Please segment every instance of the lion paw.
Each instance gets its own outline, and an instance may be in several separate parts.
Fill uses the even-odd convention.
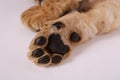
[[[75,31],[72,30],[74,29],[69,29],[69,26],[65,26],[67,25],[60,21],[52,21],[54,22],[49,22],[44,25],[45,30],[39,32],[36,36],[32,41],[30,46],[30,50],[28,54],[29,59],[31,59],[35,64],[40,65],[46,66],[59,64],[61,62],[69,56],[70,52],[73,47],[74,42],[75,43],[78,43],[81,39],[81,37],[79,33]]]

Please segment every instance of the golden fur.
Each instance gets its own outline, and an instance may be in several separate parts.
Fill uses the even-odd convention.
[[[36,5],[23,12],[22,16],[21,17],[23,24],[24,24],[29,27],[33,30],[38,31],[40,28],[41,30],[41,28],[45,22],[59,18],[64,12],[69,10],[72,9],[76,8],[78,5],[78,0],[45,0],[43,4],[40,6],[41,5]]]
[[[42,20],[44,19],[42,18],[48,18],[42,15],[44,14],[41,14],[40,13],[45,13],[46,11],[50,11],[50,13],[45,14],[44,15],[50,15],[54,14],[53,16],[48,19],[45,20],[45,22],[43,22],[42,26],[39,26],[40,27],[42,27],[40,32],[38,32],[34,39],[32,41],[29,48],[30,50],[28,54],[29,59],[33,61],[35,64],[40,65],[47,66],[52,64],[51,60],[54,55],[54,54],[52,55],[45,51],[45,54],[42,56],[40,58],[44,56],[45,55],[49,55],[50,57],[50,62],[47,64],[38,64],[37,62],[38,58],[35,58],[31,56],[33,50],[37,49],[35,48],[40,48],[44,49],[44,48],[48,42],[48,39],[50,35],[54,33],[54,34],[58,34],[61,36],[61,40],[70,47],[70,51],[68,52],[63,56],[62,55],[62,60],[66,59],[69,55],[71,50],[76,46],[86,42],[87,41],[93,38],[97,35],[108,33],[113,31],[119,28],[120,28],[120,1],[118,0],[100,0],[97,3],[92,0],[94,3],[95,4],[91,7],[93,8],[87,12],[83,13],[81,13],[77,11],[73,11],[67,14],[66,15],[59,18],[59,16],[63,13],[65,8],[61,7],[59,7],[60,12],[58,11],[54,11],[52,13],[50,8],[43,6],[38,8],[41,8],[37,10],[38,6],[35,8],[34,6],[33,9],[29,10],[25,12],[24,11],[24,15],[22,15],[23,20],[22,18],[23,23],[27,24],[28,26],[33,28],[34,29],[39,29],[35,27],[38,27],[38,23]],[[39,37],[40,36],[44,36],[47,40],[46,44],[42,46],[34,45],[34,43],[37,37]],[[70,34],[73,32],[77,32],[81,38],[82,39],[78,42],[71,42],[70,39]],[[65,27],[59,30],[58,30],[55,28],[54,28],[53,24],[57,22],[61,22],[66,25],[65,26]],[[63,1],[72,1],[72,0],[61,0]],[[56,1],[62,1],[60,0],[55,0]],[[55,3],[53,2],[53,3],[52,7]],[[69,2],[67,3],[71,3],[73,2]],[[74,4],[70,4],[68,5],[72,5]],[[60,5],[64,5],[64,2],[63,4]],[[47,0],[50,1],[52,1],[51,0]],[[46,3],[42,4],[45,5],[45,4]],[[55,7],[57,8],[56,5]],[[43,12],[40,11],[42,10]],[[31,17],[30,14],[32,15]],[[66,8],[68,8],[67,6]],[[50,10],[48,10],[49,8]],[[41,12],[39,13],[37,12]],[[57,12],[57,14],[55,13]],[[32,14],[30,13],[34,13]],[[39,21],[38,19],[39,17]],[[73,0],[74,1],[76,0]],[[65,4],[66,6],[66,3]],[[28,16],[25,16],[26,15]],[[57,18],[59,19],[56,19]],[[33,20],[30,20],[31,19]],[[56,20],[53,20],[54,19]]]

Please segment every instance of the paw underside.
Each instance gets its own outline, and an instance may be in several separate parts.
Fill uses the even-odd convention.
[[[46,65],[53,64],[57,64],[61,62],[64,55],[67,55],[68,51],[69,53],[69,49],[68,45],[66,45],[62,42],[61,37],[59,34],[51,34],[48,39],[46,37],[42,36],[38,37],[34,42],[34,45],[36,45],[40,47],[41,48],[37,48],[32,51],[31,56],[32,57],[38,59],[37,62],[39,64]],[[45,47],[42,47],[43,46]]]
[[[58,64],[68,57],[70,53],[71,49],[71,47],[69,43],[72,42],[78,42],[82,39],[81,38],[78,33],[74,32],[71,32],[71,34],[69,34],[68,38],[68,42],[67,40],[65,41],[64,42],[62,38],[63,36],[64,35],[58,32],[57,34],[56,31],[54,31],[51,33],[48,31],[42,32],[44,31],[40,31],[37,35],[33,40],[31,43],[30,48],[30,52],[28,54],[29,59],[31,59],[35,64],[45,66],[54,65]],[[60,22],[58,22],[54,23],[52,26],[51,24],[51,28],[53,26],[58,30],[62,29],[61,28],[65,29],[62,27],[66,27]]]

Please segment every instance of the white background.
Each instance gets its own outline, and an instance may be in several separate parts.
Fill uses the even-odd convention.
[[[20,14],[26,9],[34,4],[32,0],[0,0],[0,80],[120,80],[120,30],[114,32],[103,36],[99,36],[88,42],[84,44],[79,46],[75,49],[72,52],[70,57],[61,64],[57,66],[53,67],[43,68],[44,67],[39,67],[35,65],[30,61],[28,59],[26,55],[27,55],[28,47],[30,42],[35,35],[36,33],[33,32],[27,28],[22,25],[20,19]]]

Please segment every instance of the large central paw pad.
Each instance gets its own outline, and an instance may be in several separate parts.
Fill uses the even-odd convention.
[[[49,37],[48,42],[48,43],[45,49],[47,49],[45,50],[52,54],[57,53],[61,55],[63,55],[69,51],[69,47],[66,45],[64,45],[63,40],[62,42],[61,38],[59,34],[53,34]]]

